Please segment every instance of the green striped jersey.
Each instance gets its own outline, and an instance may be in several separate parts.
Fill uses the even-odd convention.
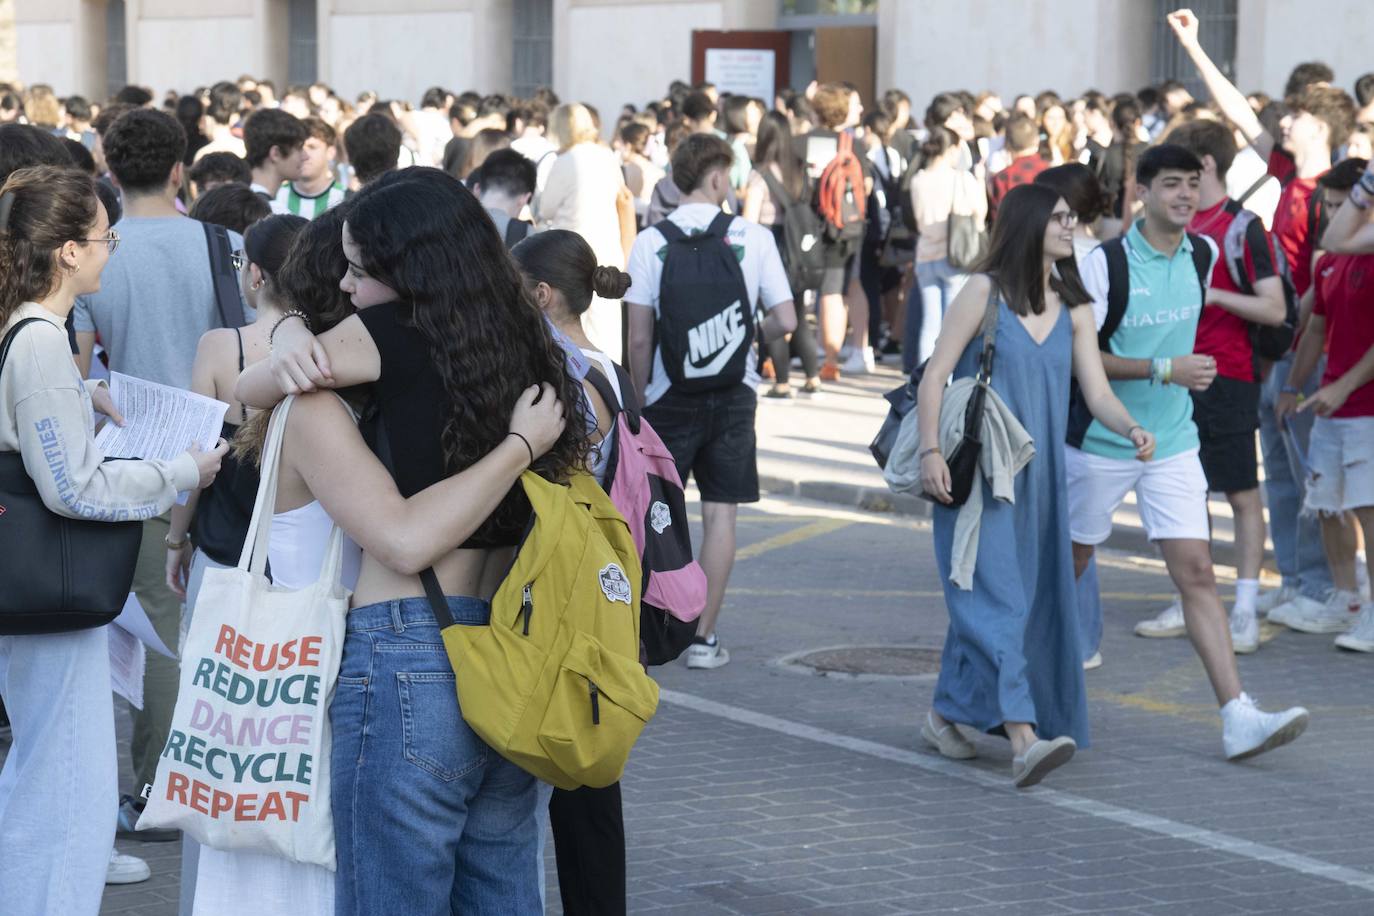
[[[337,182],[329,186],[324,192],[312,197],[300,193],[293,183],[287,182],[280,188],[273,204],[273,211],[277,213],[289,213],[309,219],[313,219],[345,200],[346,191],[343,185]]]

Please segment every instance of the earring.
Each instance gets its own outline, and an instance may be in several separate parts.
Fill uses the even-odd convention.
[[[251,290],[256,291],[260,290],[263,284],[262,281],[255,281],[250,285]]]

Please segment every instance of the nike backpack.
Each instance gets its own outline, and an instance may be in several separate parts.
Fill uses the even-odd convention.
[[[740,262],[742,255],[728,242],[727,233],[734,216],[721,212],[702,233],[688,235],[668,218],[655,225],[667,242],[660,285],[659,311],[656,331],[665,372],[674,390],[690,394],[736,386],[744,381],[754,335],[754,309],[749,297]]]
[[[601,446],[609,449],[603,486],[629,525],[631,536],[640,553],[643,576],[640,635],[647,665],[662,665],[677,659],[697,635],[695,622],[707,604],[707,582],[703,569],[694,559],[682,483],[672,455],[647,420],[643,419],[630,378],[618,364],[615,368],[622,394],[620,400],[606,376],[594,366],[586,377],[613,413],[612,426]]]

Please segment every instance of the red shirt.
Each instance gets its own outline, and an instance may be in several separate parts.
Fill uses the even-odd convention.
[[[1309,178],[1297,178],[1292,156],[1276,146],[1269,159],[1269,173],[1279,178],[1284,185],[1272,223],[1272,231],[1287,260],[1297,295],[1302,296],[1312,284],[1312,256],[1316,240],[1311,237],[1310,210],[1319,177]]]
[[[1336,381],[1358,363],[1374,343],[1374,255],[1341,255],[1326,253],[1317,261],[1313,314],[1326,316],[1327,365],[1322,380],[1323,386]],[[1332,415],[1337,418],[1374,417],[1374,381],[1355,390],[1343,406]]]
[[[1204,305],[1198,324],[1194,352],[1210,355],[1216,360],[1218,374],[1227,378],[1250,382],[1256,381],[1248,322],[1219,306]],[[1225,209],[1230,200],[1224,199],[1213,207],[1197,212],[1189,227],[1189,231],[1211,237],[1221,255],[1214,266],[1211,280],[1213,288],[1234,293],[1242,293],[1232,279],[1230,266],[1227,262],[1224,239],[1235,217]],[[1256,217],[1247,224],[1244,254],[1247,274],[1253,284],[1276,275],[1268,241],[1261,221]]]
[[[1013,187],[1025,184],[1031,184],[1039,173],[1051,166],[1036,151],[1018,156],[1004,169],[993,176],[990,183],[989,198],[989,222],[995,222],[997,207]]]

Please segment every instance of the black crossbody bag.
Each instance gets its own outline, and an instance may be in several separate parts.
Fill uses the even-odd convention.
[[[103,626],[119,615],[130,592],[142,536],[142,522],[106,522],[69,519],[48,509],[27,472],[20,452],[0,452],[0,583],[0,635],[29,635],[71,631]],[[43,319],[32,318],[19,322],[0,343],[0,374],[15,335],[26,325]]]

